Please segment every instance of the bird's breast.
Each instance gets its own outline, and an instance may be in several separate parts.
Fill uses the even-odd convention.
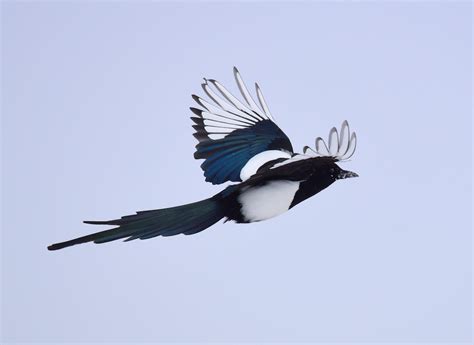
[[[259,186],[254,186],[248,187],[241,192],[237,199],[241,207],[241,212],[243,219],[247,222],[256,222],[274,217],[287,211],[292,203],[296,193],[300,187],[300,182],[284,180],[274,180]]]

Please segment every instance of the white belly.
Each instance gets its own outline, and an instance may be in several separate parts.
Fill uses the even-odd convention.
[[[300,182],[281,180],[273,181],[259,187],[251,187],[243,192],[238,198],[238,200],[241,205],[241,212],[245,220],[249,222],[255,222],[271,218],[287,211],[288,210],[299,187]]]

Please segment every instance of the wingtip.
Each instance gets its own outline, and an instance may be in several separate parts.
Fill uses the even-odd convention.
[[[202,110],[194,107],[190,107],[189,109],[196,115],[200,117],[202,117]]]
[[[200,106],[207,110],[208,110],[208,108],[204,103],[202,98],[194,94],[193,93],[192,97],[195,102]]]
[[[200,132],[195,132],[194,134],[193,132],[193,136],[201,143],[201,142],[210,140],[209,136],[207,134]]]
[[[191,116],[190,119],[197,125],[203,126],[204,125],[204,121],[200,116],[199,118]]]

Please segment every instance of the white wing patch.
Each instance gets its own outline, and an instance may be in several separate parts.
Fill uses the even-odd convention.
[[[297,154],[292,157],[291,158],[279,163],[277,163],[270,168],[273,169],[284,165],[293,163],[297,161],[303,160],[305,159],[314,158],[314,156],[303,154]]]
[[[244,181],[246,180],[256,173],[258,169],[266,163],[273,160],[280,158],[291,158],[291,154],[287,152],[279,150],[269,150],[260,153],[252,157],[241,170],[240,175],[241,180]]]
[[[340,161],[347,160],[354,154],[357,143],[356,132],[350,132],[348,121],[344,121],[341,126],[340,133],[338,133],[337,129],[334,127],[330,130],[328,138],[328,146],[326,143],[321,137],[316,138],[315,143],[315,149],[306,146],[302,149],[305,154],[308,150],[315,156],[323,156],[332,157]]]
[[[241,212],[245,220],[249,222],[255,222],[271,218],[283,213],[288,210],[293,200],[295,195],[299,188],[300,182],[284,180],[277,180],[269,182],[263,186],[251,187],[242,192],[238,198],[238,201],[241,205]]]
[[[196,102],[205,109],[202,113],[202,117],[204,120],[204,129],[207,131],[209,138],[215,140],[224,138],[234,130],[250,127],[260,121],[273,119],[259,86],[255,83],[257,97],[260,107],[253,99],[238,70],[234,66],[234,76],[244,102],[241,101],[234,96],[222,85],[218,81],[211,79],[203,79],[206,81],[201,85],[204,91],[214,104],[211,103],[197,96],[193,96]]]

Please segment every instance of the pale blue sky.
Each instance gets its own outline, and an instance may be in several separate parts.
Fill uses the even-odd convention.
[[[471,7],[470,2],[299,3],[208,3],[2,2],[2,142],[3,146],[2,309],[3,341],[71,342],[106,341],[209,341],[458,342],[469,342],[471,335],[472,246],[471,235],[472,146],[471,93],[472,66]],[[203,77],[215,78],[234,91],[232,66],[237,65],[248,84],[258,80],[274,116],[299,150],[347,119],[360,138],[355,156],[342,167],[357,172],[361,178],[341,181],[282,216],[254,225],[221,224],[197,235],[102,245],[84,245],[49,253],[45,246],[101,229],[80,223],[85,219],[109,219],[144,209],[172,206],[208,197],[222,188],[205,183],[198,162],[192,158],[195,146],[188,109]]]

